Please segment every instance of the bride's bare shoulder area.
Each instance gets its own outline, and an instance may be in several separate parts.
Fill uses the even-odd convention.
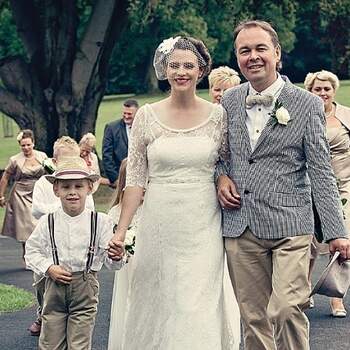
[[[159,112],[166,108],[168,103],[167,98],[166,98],[159,101],[154,102],[150,104],[149,104],[152,109],[156,112]]]
[[[208,114],[209,115],[213,110],[213,109],[217,107],[217,104],[214,104],[204,99],[200,98],[199,97],[199,101],[198,99],[200,109],[202,110],[204,114]]]

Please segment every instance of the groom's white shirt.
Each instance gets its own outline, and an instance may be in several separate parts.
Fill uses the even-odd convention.
[[[246,110],[247,114],[246,123],[249,135],[252,150],[254,150],[255,146],[260,135],[270,117],[270,113],[273,111],[275,101],[277,100],[283,88],[285,83],[278,73],[278,77],[274,83],[260,93],[255,90],[249,82],[249,95],[270,95],[274,96],[274,101],[271,106],[255,105],[251,108]]]

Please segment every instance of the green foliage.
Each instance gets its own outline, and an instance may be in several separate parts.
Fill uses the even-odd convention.
[[[320,21],[321,25],[324,30],[325,38],[331,49],[332,61],[332,70],[341,77],[346,77],[350,75],[350,0],[322,0],[319,2],[320,10]]]
[[[314,72],[323,69],[331,70],[331,58],[329,46],[324,40],[325,36],[324,32],[320,25],[319,14],[319,1],[308,1],[298,0],[299,4],[297,7],[296,16],[296,23],[294,31],[296,38],[294,49],[288,54],[284,53],[283,58],[283,72],[294,81],[303,81],[308,72]]]
[[[17,34],[16,26],[13,19],[11,12],[7,7],[3,7],[0,13],[0,58],[5,58],[3,57],[18,55],[23,55],[25,51],[21,41]]]
[[[223,64],[232,65],[233,59],[233,53],[232,32],[234,27],[239,21],[249,18],[255,18],[267,20],[273,22],[279,33],[284,51],[289,52],[293,49],[295,38],[294,30],[296,21],[296,1],[292,0],[274,1],[266,1],[214,0],[200,0],[196,1],[190,0],[156,0],[152,1],[140,0],[129,0],[129,24],[123,38],[116,46],[111,61],[109,85],[107,89],[108,93],[143,92],[148,91],[149,86],[147,80],[152,69],[152,60],[155,48],[165,38],[181,34],[193,36],[204,41],[212,55],[214,66]]]
[[[204,41],[211,52],[215,62],[224,62],[229,60],[232,50],[232,22],[230,14],[217,4],[221,1],[167,1],[163,0],[153,1],[131,0],[130,5],[130,24],[124,39],[116,46],[111,63],[111,84],[109,84],[109,91],[125,92],[130,91],[142,92],[147,91],[147,77],[152,68],[152,60],[155,48],[164,39],[171,36],[182,35],[194,36]],[[126,67],[122,62],[131,62],[130,58],[134,61]]]

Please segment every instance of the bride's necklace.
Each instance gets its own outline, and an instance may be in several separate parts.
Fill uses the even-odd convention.
[[[334,105],[332,104],[331,110],[327,113],[326,111],[325,116],[327,118],[333,115],[334,111]]]

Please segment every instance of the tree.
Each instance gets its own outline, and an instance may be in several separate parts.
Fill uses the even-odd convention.
[[[212,35],[208,25],[207,17],[214,16],[214,11],[222,15],[221,20],[217,22],[216,33],[223,34],[222,27],[227,26],[230,18],[229,14],[224,13],[223,9],[219,7],[208,9],[208,4],[217,4],[217,1],[169,0],[148,1],[144,0],[130,0],[130,20],[126,32],[127,33],[118,43],[113,54],[111,72],[111,82],[110,91],[127,92],[133,91],[142,92],[150,92],[158,90],[158,82],[155,77],[153,70],[152,61],[155,49],[160,42],[167,37],[179,35],[187,35],[194,36],[203,40],[212,51],[219,41],[219,38]]]
[[[350,76],[350,0],[322,0],[319,2],[320,10],[320,23],[322,28],[324,28],[324,33],[325,41],[330,45],[330,54],[332,62],[332,71],[337,74],[342,78]]]
[[[269,20],[275,25],[279,33],[283,48],[285,52],[291,51],[295,41],[294,30],[296,18],[296,7],[295,0],[284,0],[280,1],[266,0],[262,1],[224,0],[155,0],[151,1],[141,0],[130,0],[130,20],[125,34],[117,44],[111,61],[111,68],[109,92],[151,92],[158,89],[158,83],[153,72],[152,59],[156,47],[165,38],[181,34],[193,36],[203,40],[209,49],[212,55],[214,66],[225,64],[237,68],[233,53],[232,30],[239,21],[250,18]]]
[[[74,1],[70,0],[10,0],[9,5],[25,54],[11,55],[0,59],[0,110],[16,121],[20,128],[29,128],[34,131],[37,147],[51,153],[53,141],[63,134],[79,139],[84,132],[94,131],[98,108],[105,91],[108,69],[108,64],[115,42],[119,39],[127,21],[127,1],[117,0]],[[79,26],[84,18],[87,22],[84,28]]]

